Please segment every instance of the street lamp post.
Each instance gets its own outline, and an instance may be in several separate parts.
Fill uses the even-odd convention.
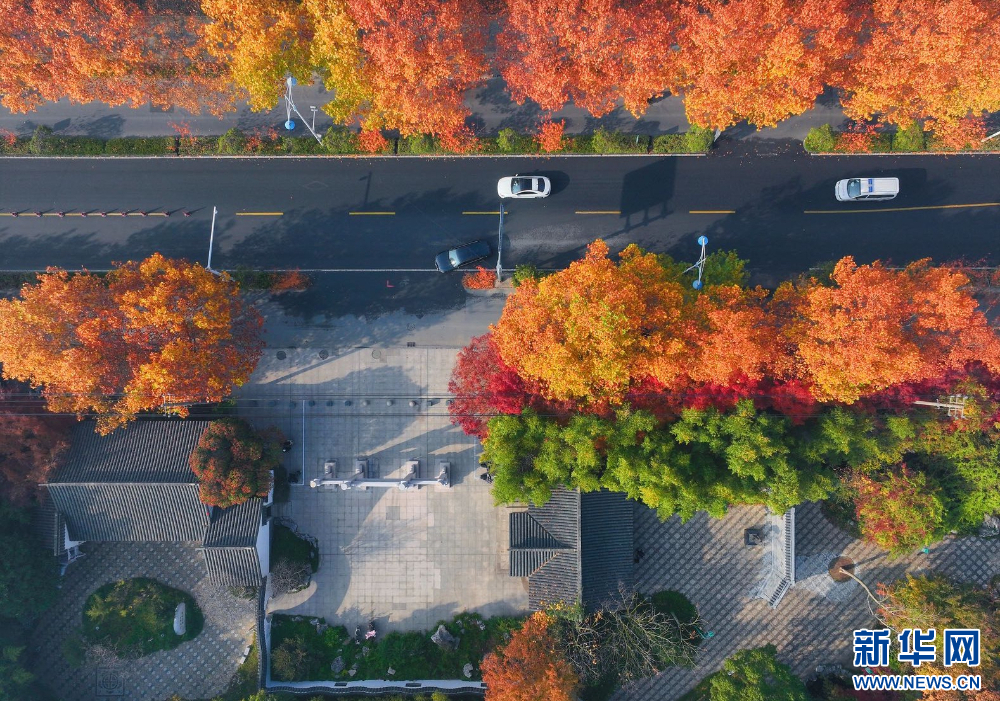
[[[500,204],[499,216],[498,239],[498,259],[496,268],[497,280],[497,284],[502,283],[502,267],[501,263],[502,251],[503,223],[504,210],[503,203],[502,200]]]
[[[698,273],[697,279],[691,284],[695,290],[700,290],[703,284],[702,279],[706,257],[706,247],[709,239],[703,235],[697,239],[697,243],[701,246],[700,256],[697,262],[684,271],[685,274],[692,270],[697,269]]]
[[[313,124],[311,125],[305,121],[295,104],[292,95],[292,89],[296,82],[295,77],[289,76],[286,79],[286,91],[285,95],[286,111],[286,119],[285,126],[287,130],[292,131],[295,127],[295,122],[291,117],[293,112],[299,117],[318,143],[322,144],[322,139],[316,132],[314,127],[316,107],[312,107],[313,113]]]
[[[210,235],[210,242],[207,262],[206,269],[213,273],[211,264],[212,262],[212,255],[214,240],[214,234],[217,212],[217,207],[213,207],[213,211]]]

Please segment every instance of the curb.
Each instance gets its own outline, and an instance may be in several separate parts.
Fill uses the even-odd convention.
[[[967,156],[990,155],[995,156],[1000,155],[1000,150],[982,150],[980,151],[930,151],[908,152],[882,152],[860,153],[818,152],[810,152],[806,151],[806,155],[819,157],[830,156],[862,156],[866,157],[877,156]]]
[[[0,155],[0,160],[50,159],[57,160],[175,160],[183,159],[256,160],[266,159],[283,160],[308,159],[349,159],[353,160],[372,159],[387,159],[391,160],[410,159],[474,159],[539,158],[543,159],[564,158],[654,158],[677,157],[707,157],[707,151],[698,153],[682,153],[587,154],[432,154],[418,155],[406,154],[402,155],[382,154],[313,154],[281,155],[173,155],[165,154],[161,156],[136,155],[98,156],[30,155]]]

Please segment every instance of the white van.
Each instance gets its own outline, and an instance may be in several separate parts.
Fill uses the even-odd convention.
[[[899,194],[899,179],[894,177],[886,178],[855,178],[840,180],[835,187],[835,196],[838,201],[870,201],[891,200]]]

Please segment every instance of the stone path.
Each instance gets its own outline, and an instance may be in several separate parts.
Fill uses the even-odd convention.
[[[796,508],[796,583],[776,609],[748,596],[760,576],[760,550],[743,546],[743,528],[762,525],[765,512],[762,507],[733,508],[727,517],[718,521],[701,512],[684,525],[675,517],[661,524],[652,510],[636,505],[636,544],[646,555],[635,571],[637,589],[647,593],[667,589],[682,591],[698,608],[706,629],[716,634],[702,643],[697,665],[693,669],[674,668],[617,693],[614,701],[666,701],[680,697],[707,675],[719,669],[725,659],[739,650],[774,643],[780,660],[790,665],[795,673],[807,679],[819,664],[838,663],[850,668],[852,630],[868,624],[872,619],[866,594],[855,582],[831,583],[825,571],[834,557],[844,554],[856,561],[855,574],[872,589],[876,583],[894,581],[908,572],[915,574],[936,571],[958,580],[984,584],[1000,571],[1000,541],[971,538],[948,538],[929,551],[891,561],[882,550],[853,539],[826,520],[816,502]]]
[[[32,636],[36,662],[35,672],[61,701],[89,701],[106,698],[124,701],[152,701],[178,694],[184,698],[209,698],[224,691],[237,668],[242,650],[253,636],[254,602],[234,598],[225,590],[217,589],[208,581],[202,557],[194,543],[86,543],[80,548],[87,555],[71,565],[64,576],[58,602],[39,621]],[[83,607],[88,596],[102,584],[138,576],[149,577],[192,594],[204,614],[205,624],[200,635],[172,650],[159,652],[134,660],[94,666],[88,664],[74,669],[63,657],[63,643],[82,626]]]

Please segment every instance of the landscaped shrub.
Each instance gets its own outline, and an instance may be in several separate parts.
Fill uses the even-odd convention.
[[[219,138],[217,144],[218,153],[225,155],[241,155],[245,153],[246,147],[246,137],[244,133],[237,128],[233,127]]]
[[[287,559],[296,564],[302,564],[307,565],[311,573],[315,573],[318,568],[320,559],[319,550],[313,542],[299,536],[291,529],[284,525],[275,523],[272,532],[272,539],[271,552],[274,559]]]
[[[538,144],[541,151],[547,153],[552,153],[562,151],[567,147],[567,141],[564,137],[565,120],[555,121],[547,119],[539,124],[538,131],[535,136],[535,140]]]
[[[360,152],[374,154],[383,154],[392,153],[394,149],[394,142],[386,139],[380,130],[370,129],[362,130],[358,136],[358,147]]]
[[[512,285],[516,288],[525,281],[529,279],[539,280],[542,275],[534,264],[518,264],[515,268],[512,278]]]
[[[892,134],[878,132],[875,125],[863,124],[856,124],[839,134],[833,151],[845,153],[885,153],[891,151],[892,143]]]
[[[634,135],[617,132],[610,132],[602,127],[599,127],[590,138],[590,148],[594,153],[603,154],[648,153],[649,137],[644,135]]]
[[[235,270],[231,272],[231,276],[237,283],[242,290],[269,290],[274,283],[275,278],[274,273],[252,269],[245,266],[238,266]]]
[[[136,578],[107,584],[99,588],[87,599],[83,614],[83,635],[90,643],[102,645],[111,649],[120,657],[137,658],[159,650],[173,649],[182,642],[193,639],[202,631],[203,617],[193,598],[187,593],[167,586],[153,579]],[[183,602],[186,606],[185,619],[186,627],[184,635],[176,635],[173,628],[176,606]]]
[[[35,130],[30,140],[28,149],[31,154],[40,155],[49,153],[53,132],[52,128],[45,125],[39,125]]]
[[[689,152],[687,141],[686,134],[677,133],[679,134],[667,134],[654,137],[652,145],[652,153],[684,153]]]
[[[463,666],[470,661],[474,666],[472,678],[477,681],[480,677],[478,666],[484,655],[509,638],[511,632],[520,627],[520,619],[505,617],[485,619],[475,613],[462,613],[447,621],[440,622],[427,631],[393,632],[379,635],[377,640],[356,642],[344,626],[327,627],[320,632],[308,617],[274,614],[272,621],[272,646],[271,671],[274,679],[284,681],[298,681],[332,679],[358,680],[391,678],[397,680],[430,679],[461,679]],[[457,650],[447,651],[437,646],[429,638],[441,624],[459,641]],[[344,667],[340,673],[331,672],[331,664],[338,656]],[[353,678],[347,673],[355,664],[357,670]],[[386,676],[389,667],[395,669],[395,675]],[[319,619],[321,628],[326,623]]]
[[[399,155],[420,155],[436,153],[440,153],[441,149],[438,140],[431,135],[427,134],[419,134],[405,137],[399,139],[397,151]]]
[[[323,145],[328,153],[335,154],[353,154],[358,152],[358,136],[344,126],[334,125],[329,128],[323,138]]]
[[[303,136],[287,137],[282,140],[287,152],[293,155],[310,155],[327,153],[325,146],[316,141],[316,139],[311,136]]]
[[[297,269],[273,274],[270,290],[277,293],[289,291],[301,291],[306,289],[311,286],[312,282],[311,278]]]
[[[909,124],[898,128],[892,139],[892,150],[898,152],[911,152],[924,151],[926,147],[925,135],[921,126],[916,120],[912,120]]]
[[[228,417],[211,422],[203,432],[196,447],[189,457],[189,464],[199,481],[199,498],[203,504],[224,508],[244,503],[252,497],[266,497],[272,484],[271,472],[280,462],[280,444],[283,438],[279,430],[275,428],[258,431],[245,421],[234,417]]]
[[[824,124],[820,126],[811,128],[804,140],[803,145],[806,151],[812,153],[824,153],[833,152],[837,144],[837,138],[830,124]]]
[[[477,266],[477,272],[469,272],[464,274],[462,280],[463,286],[468,289],[475,289],[479,290],[486,289],[493,289],[496,285],[496,273],[481,266]]]
[[[105,144],[105,153],[116,155],[175,155],[175,137],[117,137],[108,140]]]
[[[714,130],[694,125],[692,125],[689,130],[684,136],[688,152],[693,153],[709,152],[713,146],[715,137]]]
[[[499,153],[509,154],[526,153],[531,153],[537,151],[537,145],[531,137],[527,135],[519,134],[513,129],[509,128],[505,128],[500,130],[496,138],[496,146]]]

